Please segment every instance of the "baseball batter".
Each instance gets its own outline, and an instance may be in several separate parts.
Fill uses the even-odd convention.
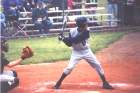
[[[72,52],[69,64],[68,65],[64,70],[61,77],[60,78],[57,82],[55,86],[54,87],[55,89],[59,89],[62,82],[65,78],[65,77],[71,73],[71,72],[81,59],[85,59],[93,68],[95,68],[99,75],[103,83],[103,88],[108,89],[113,89],[113,87],[109,84],[105,78],[104,71],[100,64],[100,63],[96,58],[94,54],[92,52],[89,46],[88,40],[89,38],[89,30],[87,29],[88,23],[88,21],[86,17],[80,17],[76,19],[76,23],[77,27],[71,30],[69,34],[69,37],[60,36],[59,39],[63,41],[67,46],[72,47]]]

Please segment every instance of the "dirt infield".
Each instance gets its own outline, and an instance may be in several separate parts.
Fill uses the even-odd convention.
[[[140,93],[140,71],[139,73],[140,67],[140,32],[132,32],[134,33],[130,33],[122,38],[122,39],[114,43],[107,48],[100,51],[96,54],[99,60],[100,60],[105,71],[105,74],[107,79],[115,89],[114,90],[110,90],[102,89],[102,83],[99,77],[94,69],[92,69],[83,59],[77,66],[74,70],[64,81],[61,87],[61,89],[57,90],[52,89],[53,86],[60,76],[63,70],[67,65],[68,61],[59,62],[53,63],[47,63],[28,65],[24,65],[16,66],[15,68],[19,75],[21,81],[19,87],[10,92],[11,93]]]

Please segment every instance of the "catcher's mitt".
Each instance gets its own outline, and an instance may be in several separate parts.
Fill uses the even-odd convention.
[[[33,56],[33,52],[31,48],[29,46],[25,46],[27,47],[23,48],[22,52],[21,57],[23,60],[27,58],[29,58]]]

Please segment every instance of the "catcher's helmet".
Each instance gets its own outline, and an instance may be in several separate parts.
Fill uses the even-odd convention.
[[[76,19],[76,24],[78,27],[85,26],[83,25],[87,24],[88,21],[86,17],[79,17],[77,18]]]

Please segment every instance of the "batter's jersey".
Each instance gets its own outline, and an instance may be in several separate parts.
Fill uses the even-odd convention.
[[[72,42],[72,46],[73,50],[79,51],[82,50],[89,49],[89,45],[88,40],[89,39],[84,40],[77,44],[73,43]],[[76,28],[72,29],[70,31],[70,36],[73,37],[77,36],[79,33],[78,29]]]

